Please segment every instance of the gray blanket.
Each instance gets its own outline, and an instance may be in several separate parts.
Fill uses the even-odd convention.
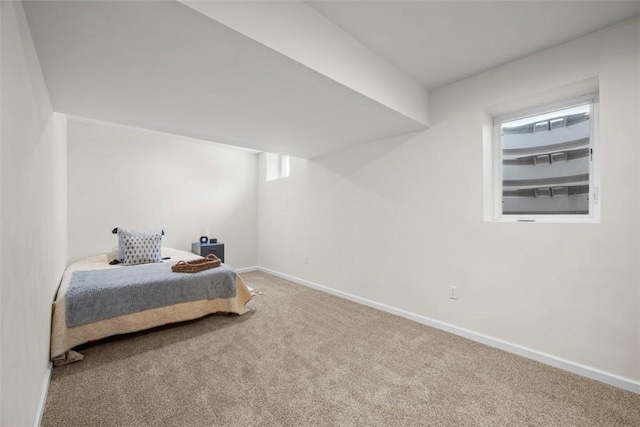
[[[175,273],[171,271],[171,263],[158,263],[110,269],[86,271],[77,271],[73,273],[66,295],[66,323],[69,328],[105,319],[185,302],[218,298],[228,298],[236,296],[236,274],[231,268],[222,263],[219,267],[195,273]]]

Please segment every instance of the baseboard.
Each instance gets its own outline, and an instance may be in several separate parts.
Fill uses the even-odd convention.
[[[46,403],[51,376],[52,375],[53,363],[49,362],[45,375],[39,403],[34,421],[34,427],[40,427]]]
[[[254,271],[256,271],[260,268],[257,266],[254,266],[250,267],[241,268],[233,269],[238,273],[244,273]]]
[[[408,319],[496,348],[564,370],[626,390],[640,394],[640,382],[609,373],[574,362],[511,343],[463,328],[373,301],[337,290],[309,281],[263,267],[258,267],[258,270],[318,290],[358,303]]]

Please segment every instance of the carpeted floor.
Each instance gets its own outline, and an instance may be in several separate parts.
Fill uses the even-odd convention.
[[[249,305],[254,311],[243,316],[213,315],[199,320],[106,340],[80,349],[86,360],[69,366],[54,368],[43,420],[43,426],[258,426],[411,426],[494,426],[498,425],[577,426],[640,425],[640,396],[363,306],[261,273],[242,274],[247,284],[264,293],[253,298]]]

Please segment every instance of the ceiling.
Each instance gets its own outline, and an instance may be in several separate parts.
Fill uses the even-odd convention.
[[[428,122],[396,106],[409,105],[428,112],[427,91],[639,15],[640,2],[591,1],[545,2],[402,2],[398,1],[350,2],[261,2],[261,12],[243,22],[244,11],[258,9],[258,3],[234,2],[215,4],[213,17],[177,1],[27,1],[23,4],[53,105],[58,112],[249,148],[307,158],[316,157],[359,144],[424,130]],[[279,13],[298,27],[276,26],[253,31],[266,9],[273,8],[273,16]],[[412,86],[425,93],[410,100]],[[331,41],[324,44],[318,37],[325,35]],[[221,12],[233,12],[233,22]],[[262,19],[267,26],[273,19]]]
[[[310,6],[380,56],[384,58],[428,89],[432,90],[526,56],[561,44],[614,24],[630,19],[640,14],[640,1],[410,1],[392,1],[308,1]]]
[[[29,25],[54,108],[57,112],[254,149],[309,158],[357,144],[425,129],[424,125],[344,86],[301,64],[177,2],[172,1],[150,2],[65,2],[23,2]]]

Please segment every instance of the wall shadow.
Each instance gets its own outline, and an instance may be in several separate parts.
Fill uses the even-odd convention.
[[[347,176],[370,164],[394,150],[423,132],[423,130],[406,134],[366,143],[351,147],[328,154],[310,159],[309,161],[342,176]]]

